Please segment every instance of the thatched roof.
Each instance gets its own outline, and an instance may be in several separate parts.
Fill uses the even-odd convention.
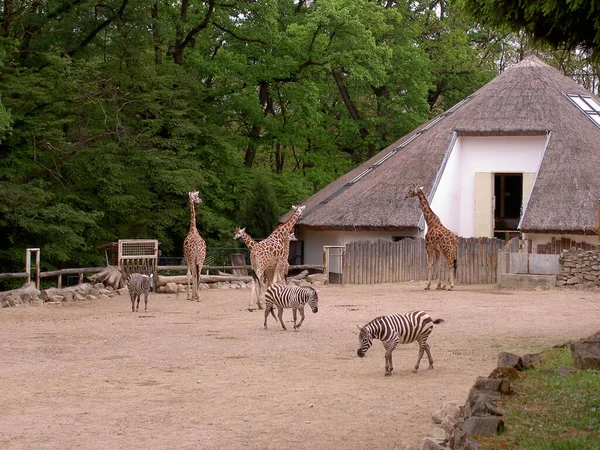
[[[591,95],[588,91],[543,62],[535,56],[530,56],[498,76],[458,105],[397,141],[366,162],[330,184],[303,202],[307,207],[298,225],[318,229],[389,230],[417,230],[421,213],[418,202],[403,200],[409,186],[416,183],[429,193],[433,190],[446,155],[451,146],[454,133],[472,136],[545,135],[550,131],[550,137],[536,181],[520,229],[525,232],[588,232],[598,226],[597,200],[600,196],[600,129],[564,95],[567,94]]]

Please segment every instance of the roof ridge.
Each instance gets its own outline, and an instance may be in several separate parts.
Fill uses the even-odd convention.
[[[348,182],[344,184],[326,198],[304,213],[302,218],[304,219],[314,212],[318,210],[342,193],[361,179],[372,172],[395,155],[402,149],[426,132],[442,120],[453,113],[467,102],[473,96],[470,95],[465,98],[450,108],[424,124],[421,128],[400,144],[374,163],[372,164],[365,170]]]

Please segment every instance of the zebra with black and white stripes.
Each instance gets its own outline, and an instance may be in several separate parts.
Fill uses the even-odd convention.
[[[265,294],[265,315],[264,328],[267,329],[267,320],[269,313],[273,314],[273,307],[276,306],[278,310],[278,318],[284,330],[286,330],[282,317],[284,308],[292,308],[294,324],[294,330],[298,330],[305,319],[304,308],[305,304],[308,303],[313,313],[318,313],[318,298],[317,291],[311,287],[300,287],[292,285],[286,285],[274,284],[269,287]],[[301,318],[300,322],[296,326],[297,314],[299,310]]]
[[[148,275],[137,273],[132,273],[128,279],[128,288],[132,305],[132,312],[138,311],[141,295],[144,294],[145,310],[147,312],[148,296],[154,285],[154,279],[152,274]]]
[[[357,354],[361,359],[372,345],[374,339],[380,339],[386,351],[385,356],[385,376],[391,375],[393,370],[392,359],[392,353],[398,344],[408,344],[416,341],[419,345],[419,355],[415,366],[412,372],[417,372],[424,352],[426,352],[429,360],[429,369],[433,369],[433,360],[430,351],[429,343],[426,342],[433,329],[433,325],[444,322],[443,319],[432,320],[430,316],[423,311],[414,311],[404,314],[394,314],[377,317],[362,327],[359,326],[360,331],[359,336],[359,347]]]

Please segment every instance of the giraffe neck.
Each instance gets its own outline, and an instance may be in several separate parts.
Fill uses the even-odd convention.
[[[271,235],[277,235],[280,239],[285,240],[285,239],[289,240],[289,236],[301,214],[301,209],[297,208],[288,220],[284,223],[278,226]]]
[[[197,231],[196,225],[196,221],[195,206],[193,201],[191,197],[189,200],[190,218],[190,232]]]
[[[256,243],[256,241],[248,234],[244,231],[240,236],[242,240],[249,249],[253,249],[252,248]]]
[[[431,209],[427,199],[425,195],[422,191],[418,191],[418,196],[427,226],[431,229],[433,227],[441,223],[438,217]]]

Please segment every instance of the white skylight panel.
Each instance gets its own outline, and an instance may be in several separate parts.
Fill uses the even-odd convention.
[[[586,115],[600,128],[600,105],[593,97],[586,95],[570,94],[565,95]]]
[[[582,110],[587,111],[592,111],[593,109],[584,99],[578,96],[570,96],[570,97]]]
[[[591,97],[584,96],[583,99],[591,106],[594,111],[599,112],[600,112],[600,105]]]

